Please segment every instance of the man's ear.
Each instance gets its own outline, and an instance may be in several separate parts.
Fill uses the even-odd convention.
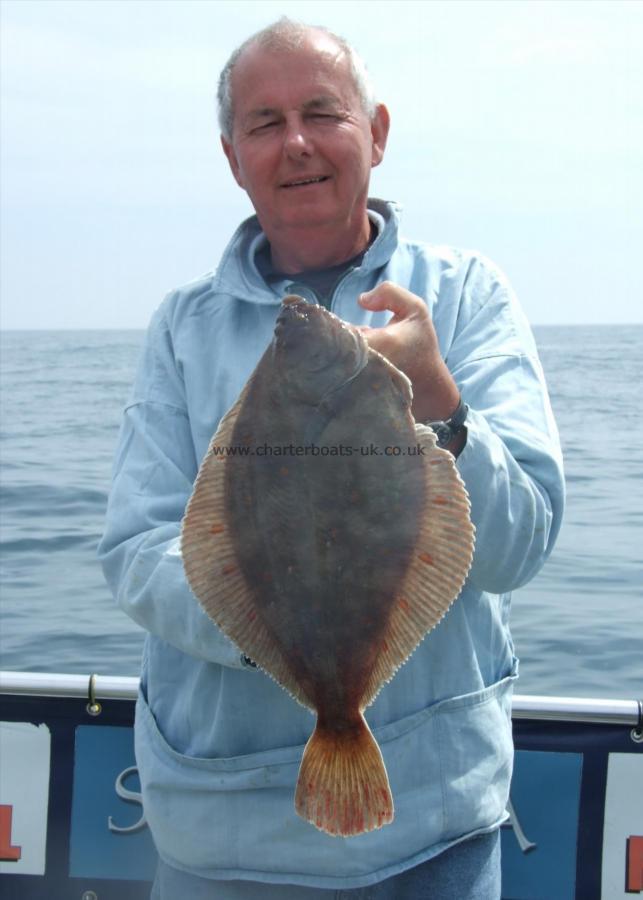
[[[226,139],[222,134],[221,136],[221,144],[233,175],[237,183],[241,188],[245,188],[237,159],[232,143]]]
[[[372,159],[371,166],[375,168],[383,159],[390,126],[390,116],[387,107],[383,104],[377,104],[374,116],[371,122],[372,148]]]

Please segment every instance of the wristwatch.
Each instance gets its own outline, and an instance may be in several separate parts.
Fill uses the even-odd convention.
[[[453,439],[456,435],[462,431],[468,411],[468,407],[460,396],[458,404],[452,415],[445,421],[433,421],[425,423],[435,432],[437,439],[437,445],[442,448],[446,447]]]

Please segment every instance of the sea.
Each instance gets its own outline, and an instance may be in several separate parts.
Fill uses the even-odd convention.
[[[95,557],[109,492],[111,464],[123,408],[129,393],[144,332],[135,331],[4,331],[0,336],[0,490],[0,668],[21,671],[138,675],[144,634],[141,629],[116,607]],[[521,675],[517,691],[528,694],[631,699],[643,697],[643,417],[640,407],[643,381],[643,325],[619,326],[541,326],[534,329],[561,435],[566,467],[567,511],[556,548],[538,576],[513,595],[512,629]]]

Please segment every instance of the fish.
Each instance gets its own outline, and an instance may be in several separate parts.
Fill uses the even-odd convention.
[[[436,627],[460,592],[472,562],[474,538],[468,495],[451,453],[438,447],[432,429],[413,420],[411,383],[405,374],[369,345],[361,331],[322,307],[293,294],[283,299],[272,339],[237,400],[222,419],[200,467],[182,524],[181,546],[187,583],[207,614],[243,653],[318,718],[302,756],[295,792],[296,814],[328,835],[350,837],[378,829],[394,820],[394,803],[382,754],[363,712],[432,628]]]

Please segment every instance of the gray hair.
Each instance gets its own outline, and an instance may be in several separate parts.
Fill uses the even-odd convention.
[[[240,57],[251,45],[256,44],[270,50],[285,51],[297,49],[313,31],[320,32],[331,38],[346,55],[350,73],[364,113],[372,120],[375,114],[376,102],[374,90],[364,62],[352,46],[343,38],[323,26],[311,26],[290,19],[284,16],[276,22],[251,36],[246,40],[232,53],[220,74],[217,94],[219,126],[222,134],[227,140],[231,140],[233,125],[234,113],[231,82],[234,69]]]

